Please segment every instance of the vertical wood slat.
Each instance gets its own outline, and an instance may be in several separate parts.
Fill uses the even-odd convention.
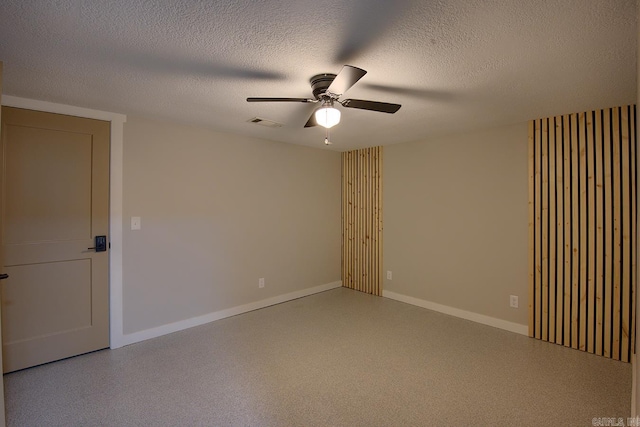
[[[630,346],[629,333],[629,326],[631,306],[631,272],[628,270],[631,265],[630,234],[630,222],[631,210],[629,206],[631,198],[630,189],[630,169],[629,162],[625,161],[630,156],[629,143],[629,108],[620,108],[620,156],[621,188],[621,259],[622,263],[621,267],[620,324],[620,359],[627,362],[629,361]]]
[[[611,167],[612,162],[611,155],[611,137],[610,132],[611,124],[609,110],[603,116],[603,152],[604,174],[604,231],[604,265],[605,279],[604,283],[605,287],[603,298],[604,311],[603,320],[604,320],[603,341],[604,346],[603,355],[607,357],[612,357],[612,344],[611,339],[612,323],[613,271],[613,199],[612,195],[613,191]]]
[[[376,220],[372,225],[372,229],[375,236],[375,245],[374,245],[375,256],[373,265],[375,270],[371,271],[375,278],[375,286],[374,291],[375,295],[382,295],[382,289],[381,285],[382,275],[382,251],[383,239],[381,215],[380,216],[382,203],[383,185],[381,173],[382,173],[382,146],[375,153],[375,163],[376,169],[374,193],[372,197],[375,202],[374,205],[374,217]]]
[[[579,298],[579,275],[580,271],[579,258],[579,176],[579,156],[577,124],[575,119],[576,115],[570,115],[569,120],[571,147],[571,231],[572,240],[571,243],[571,272],[572,276],[571,289],[571,347],[577,349],[578,345]]]
[[[595,114],[596,121],[595,124],[595,165],[596,187],[596,203],[595,210],[597,231],[596,232],[596,327],[596,346],[595,353],[602,356],[604,352],[604,286],[605,279],[604,272],[604,174],[604,148],[602,132],[602,112],[598,110]]]
[[[562,154],[561,163],[558,169],[558,178],[561,184],[558,189],[558,198],[562,203],[562,214],[561,219],[558,223],[556,233],[563,238],[559,247],[562,251],[562,261],[559,260],[556,268],[560,271],[557,294],[558,298],[558,311],[555,315],[558,319],[558,338],[555,343],[569,345],[571,332],[571,303],[572,255],[571,212],[572,202],[571,193],[572,189],[571,184],[571,160],[573,153],[569,136],[569,126],[564,124],[567,119],[566,117],[556,117],[556,135],[557,143]]]
[[[556,117],[556,144],[558,152],[557,161],[558,166],[556,170],[558,184],[556,197],[559,203],[557,224],[555,232],[558,243],[558,261],[556,267],[558,279],[555,284],[556,288],[557,302],[556,316],[558,324],[555,343],[563,344],[563,337],[569,336],[571,319],[570,312],[567,308],[571,301],[571,289],[566,285],[571,283],[571,178],[571,148],[568,144],[569,140],[568,135],[569,127],[564,125],[565,117]]]
[[[621,286],[622,274],[621,267],[622,262],[621,253],[621,213],[623,204],[621,197],[620,142],[620,122],[619,107],[612,109],[612,152],[613,212],[613,284],[612,319],[613,327],[612,358],[620,360],[621,310]]]
[[[548,136],[548,162],[549,166],[548,171],[548,177],[549,187],[548,192],[549,196],[548,209],[548,229],[549,233],[548,254],[549,262],[548,301],[547,305],[548,309],[548,341],[552,342],[556,342],[556,294],[554,291],[557,281],[557,251],[556,220],[557,214],[556,169],[554,166],[556,163],[556,150],[557,142],[555,129],[550,124]]]
[[[528,201],[528,286],[529,290],[528,295],[528,329],[530,338],[534,336],[534,327],[535,317],[534,312],[535,308],[534,304],[535,290],[535,262],[536,258],[535,253],[536,248],[534,239],[535,233],[535,200],[534,196],[535,192],[535,167],[535,152],[534,148],[535,144],[535,127],[536,125],[534,121],[530,121],[528,125],[529,126],[528,137],[528,182],[529,186]]]
[[[342,282],[345,287],[380,296],[382,292],[381,284],[382,258],[382,147],[374,147],[365,149],[349,151],[342,153]]]
[[[564,299],[564,315],[566,319],[564,326],[564,345],[568,347],[575,347],[576,337],[577,310],[575,308],[577,305],[576,299],[578,294],[578,266],[577,255],[578,231],[577,227],[578,221],[578,139],[575,134],[576,128],[572,129],[573,133],[570,133],[570,126],[567,122],[565,133],[565,150],[570,152],[568,165],[565,161],[567,169],[566,185],[565,187],[567,192],[566,196],[567,209],[564,214],[568,217],[565,223],[565,234],[569,243],[566,246],[565,256],[569,259],[565,263],[565,268],[567,272],[567,277],[564,283],[565,288]]]
[[[636,159],[636,161],[631,161],[630,176],[629,182],[630,186],[629,190],[631,194],[631,229],[629,246],[631,247],[631,269],[630,298],[633,303],[631,307],[631,323],[629,357],[631,360],[631,355],[635,353],[636,343],[636,320],[637,300],[636,296],[637,288],[637,261],[638,257],[637,240],[638,233],[637,226],[638,222],[637,205],[637,175],[636,162],[637,162],[636,145],[637,138],[636,121],[637,116],[636,107],[630,108],[629,124],[630,126],[629,143],[629,159]]]
[[[531,121],[529,125],[529,295],[529,332],[530,336],[627,362],[631,360],[635,341],[636,296],[637,286],[636,259],[637,254],[636,145],[637,139],[635,105]]]
[[[579,251],[579,296],[578,303],[579,307],[578,320],[578,337],[577,347],[581,350],[586,351],[587,341],[587,333],[589,321],[587,317],[588,275],[587,271],[588,267],[587,257],[588,255],[587,210],[587,157],[585,113],[582,113],[577,116],[578,136],[579,170],[579,190],[578,194],[579,200]]]
[[[594,131],[593,114],[588,113],[586,119],[586,138],[587,152],[586,157],[587,181],[587,189],[586,206],[588,211],[587,220],[587,256],[588,272],[587,285],[588,289],[587,300],[587,345],[586,352],[595,353],[597,319],[596,318],[596,268],[595,264],[596,258],[595,244],[596,246],[595,199],[595,138]]]
[[[631,228],[630,237],[631,259],[631,287],[630,298],[632,302],[630,321],[631,326],[630,337],[630,357],[635,352],[636,344],[636,338],[637,282],[637,243],[636,239],[637,233],[637,223],[638,219],[637,214],[637,168],[636,161],[630,161],[630,178],[631,210]],[[636,107],[630,108],[629,126],[630,128],[630,139],[629,143],[630,149],[630,159],[637,159],[636,149],[637,133],[636,126],[634,126],[635,120],[637,116]]]
[[[541,339],[548,340],[548,317],[549,319],[548,306],[549,274],[549,261],[548,257],[549,237],[549,215],[548,200],[549,202],[548,156],[549,134],[553,132],[548,121],[543,121],[542,161],[542,258],[542,281],[541,285],[542,289],[541,310]]]
[[[535,142],[534,153],[535,157],[534,188],[535,223],[534,227],[536,231],[534,239],[535,256],[534,287],[535,298],[533,299],[534,303],[534,324],[535,330],[530,333],[540,340],[541,336],[541,285],[542,275],[541,242],[541,181],[541,155],[542,137],[543,133],[542,128],[542,120],[536,120],[535,125],[536,135],[532,138]]]

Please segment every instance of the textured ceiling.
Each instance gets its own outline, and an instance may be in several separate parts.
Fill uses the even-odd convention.
[[[403,104],[396,115],[342,108],[342,122],[331,130],[332,149],[340,150],[418,140],[438,135],[525,121],[536,118],[636,102],[636,0],[398,0],[394,1],[292,0],[193,0],[159,1],[1,0],[0,5],[0,60],[4,62],[4,94],[195,124],[226,132],[323,148],[324,128],[302,128],[315,106],[311,104],[249,104],[245,100],[248,96],[311,97],[309,78],[317,73],[337,73],[346,63],[369,71],[348,93],[347,97]],[[285,126],[271,129],[246,122],[256,116],[280,122]]]

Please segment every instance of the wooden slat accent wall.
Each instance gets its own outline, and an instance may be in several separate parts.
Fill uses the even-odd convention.
[[[342,286],[379,296],[382,296],[382,156],[383,152],[382,147],[374,147],[342,153]]]
[[[630,362],[635,344],[635,310],[637,239],[636,161],[636,105],[533,120],[529,125],[529,336],[626,362]]]

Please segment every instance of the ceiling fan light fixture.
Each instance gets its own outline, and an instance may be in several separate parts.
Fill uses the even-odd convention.
[[[315,113],[315,118],[317,123],[321,126],[326,128],[330,128],[339,123],[341,114],[339,110],[331,106],[325,106],[318,109]]]

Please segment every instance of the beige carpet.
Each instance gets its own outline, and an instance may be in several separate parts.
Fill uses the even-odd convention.
[[[449,426],[574,426],[592,426],[592,417],[626,417],[630,414],[631,365],[580,352],[394,301],[341,288],[307,297],[115,350],[102,351],[6,375],[5,382],[8,426]]]

